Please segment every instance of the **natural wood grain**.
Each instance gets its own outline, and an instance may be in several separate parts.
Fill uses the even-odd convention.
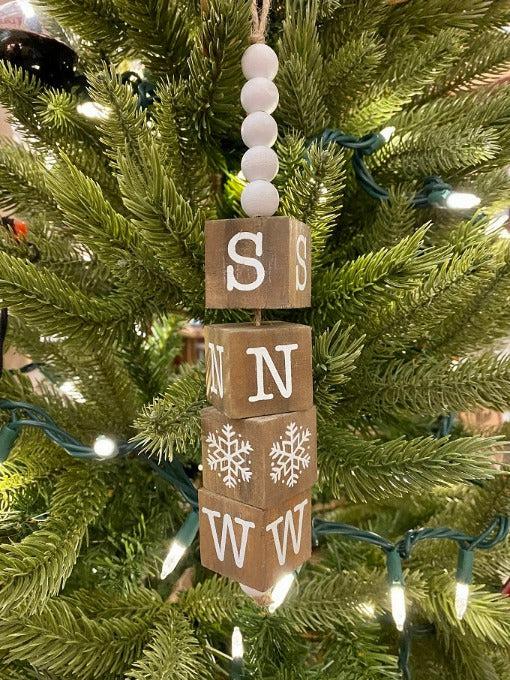
[[[310,230],[306,225],[291,217],[273,217],[220,220],[206,222],[205,230],[206,308],[280,309],[309,307],[311,303],[311,255]],[[239,290],[250,286],[252,290]]]
[[[311,330],[308,326],[278,322],[266,322],[259,326],[248,323],[211,325],[205,328],[206,373],[207,395],[210,403],[231,418],[242,418],[307,410],[313,406]]]
[[[311,499],[309,491],[297,495],[270,509],[262,510],[213,493],[204,489],[199,489],[200,517],[200,553],[203,566],[259,591],[265,591],[272,587],[281,576],[295,569],[311,557]]]
[[[203,486],[208,490],[264,510],[312,487],[317,479],[316,408],[305,411],[242,419],[230,419],[213,407],[202,411],[202,448]],[[234,462],[240,464],[241,468],[228,464],[228,454],[234,457]]]

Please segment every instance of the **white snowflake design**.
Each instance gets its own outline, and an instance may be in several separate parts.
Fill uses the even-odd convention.
[[[270,455],[272,461],[270,477],[275,484],[279,482],[285,483],[288,487],[292,487],[296,485],[303,470],[307,469],[310,464],[310,455],[308,452],[309,446],[305,446],[311,437],[310,429],[299,426],[292,422],[286,427],[285,438],[281,436],[279,441],[273,443]]]
[[[228,488],[235,488],[240,481],[250,482],[252,476],[250,455],[253,449],[249,441],[243,441],[241,437],[229,423],[222,427],[221,434],[216,429],[215,433],[209,432],[206,439],[208,450],[207,462],[212,471],[217,471],[219,476]]]

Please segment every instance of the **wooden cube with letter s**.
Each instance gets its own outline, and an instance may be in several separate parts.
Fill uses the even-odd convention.
[[[206,308],[283,309],[309,307],[311,302],[311,265],[310,230],[308,226],[291,217],[273,217],[269,218],[249,218],[209,221],[205,225]]]

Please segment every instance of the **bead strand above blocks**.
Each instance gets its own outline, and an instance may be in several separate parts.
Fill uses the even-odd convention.
[[[247,80],[241,92],[241,104],[248,115],[243,122],[241,130],[242,139],[248,148],[242,159],[241,169],[248,183],[242,192],[241,203],[244,212],[250,217],[269,217],[275,214],[279,205],[279,193],[271,182],[278,172],[279,167],[277,155],[272,147],[276,141],[278,132],[276,122],[271,114],[276,109],[279,99],[278,90],[273,81],[278,71],[278,58],[274,50],[264,43],[257,43],[250,46],[245,52],[242,58],[242,71]]]

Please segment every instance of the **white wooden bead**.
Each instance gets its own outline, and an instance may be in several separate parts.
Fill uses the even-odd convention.
[[[279,166],[278,157],[274,150],[266,146],[254,146],[247,151],[244,155],[241,162],[241,169],[246,179],[250,182],[257,180],[261,180],[272,181],[278,172]]]
[[[276,141],[278,133],[277,124],[272,116],[265,112],[258,111],[250,114],[244,120],[241,127],[241,132],[242,138],[246,146],[250,148],[256,146],[265,146],[272,147]]]
[[[279,205],[279,195],[277,190],[270,182],[263,180],[256,180],[246,185],[241,196],[241,204],[244,211],[248,217],[269,217],[275,214]]]
[[[248,113],[252,113],[258,111],[264,111],[270,114],[276,109],[279,99],[279,94],[276,85],[269,79],[260,77],[256,77],[247,81],[241,91],[241,103],[244,109]]]
[[[273,80],[278,72],[278,57],[272,48],[265,44],[260,43],[251,45],[244,53],[242,59],[242,68],[244,76],[247,80],[257,77],[264,77]]]

